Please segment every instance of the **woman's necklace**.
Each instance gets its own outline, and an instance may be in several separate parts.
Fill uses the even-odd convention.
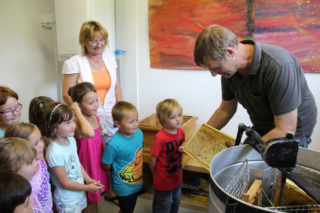
[[[102,57],[102,56],[97,60],[93,59],[93,58],[88,56],[90,59],[97,63],[99,63],[101,61]]]

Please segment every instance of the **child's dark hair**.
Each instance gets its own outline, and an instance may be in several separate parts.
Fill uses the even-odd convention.
[[[7,102],[7,98],[10,97],[12,97],[18,100],[19,99],[17,93],[10,89],[10,88],[2,86],[0,86],[0,106],[5,104]]]
[[[24,203],[26,199],[30,195],[32,191],[30,183],[22,176],[18,174],[11,172],[0,172],[0,206],[1,212],[12,213],[14,212],[16,207]]]
[[[45,105],[52,103],[54,103],[54,101],[49,97],[43,96],[39,96],[32,99],[29,106],[29,122],[37,126],[38,126],[39,129],[41,129],[42,123],[42,117],[44,106]]]
[[[128,102],[124,101],[118,101],[120,102],[116,103],[112,109],[112,116],[114,121],[116,121],[121,122],[121,121],[123,118],[125,113],[130,112],[138,109],[132,104]]]
[[[83,98],[86,94],[90,92],[95,92],[96,94],[96,90],[94,86],[89,82],[83,82],[69,88],[68,93],[68,94],[71,98],[73,102],[81,103]]]
[[[42,127],[43,136],[45,136],[49,138],[53,138],[55,135],[54,131],[56,127],[60,124],[65,121],[68,121],[72,119],[74,113],[73,109],[70,106],[66,105],[55,102],[44,106],[43,119],[43,129]]]

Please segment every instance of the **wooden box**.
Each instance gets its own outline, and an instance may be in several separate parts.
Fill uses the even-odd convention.
[[[147,163],[148,163],[148,160],[153,140],[155,136],[159,131],[162,127],[155,113],[141,120],[140,121],[139,129],[141,129],[143,133],[144,137],[144,138],[143,161]],[[195,131],[195,126],[198,119],[198,117],[188,116],[184,115],[183,118],[183,122],[181,127],[185,132],[185,137],[186,141],[190,139]],[[185,163],[189,160],[189,156],[184,155],[183,160],[183,166],[185,166]]]
[[[202,166],[209,171],[211,161],[216,154],[227,148],[225,145],[225,141],[230,141],[234,146],[235,142],[235,138],[232,137],[208,125],[203,123],[201,126],[188,142],[184,148],[184,152],[191,157]]]

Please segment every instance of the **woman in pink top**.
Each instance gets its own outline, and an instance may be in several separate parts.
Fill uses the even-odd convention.
[[[116,68],[117,66],[114,57],[107,53],[103,52],[108,43],[108,33],[102,25],[95,21],[84,22],[81,28],[79,38],[79,42],[82,48],[82,54],[77,55],[64,62],[62,73],[64,74],[63,85],[63,100],[69,105],[73,104],[71,98],[68,94],[68,89],[82,82],[89,82],[94,85],[99,95],[99,105],[97,115],[99,117],[102,140],[104,144],[108,142],[117,130],[114,125],[111,113],[112,108],[117,102],[122,101],[122,97],[120,85],[116,73]],[[117,204],[119,204],[113,192],[110,184],[109,183],[110,188],[105,195],[105,199],[110,200]],[[98,72],[102,72],[102,76],[97,77],[100,81],[98,82],[94,76]],[[110,84],[106,83],[104,87],[100,82],[108,82],[108,76]],[[104,93],[106,97],[102,97]]]

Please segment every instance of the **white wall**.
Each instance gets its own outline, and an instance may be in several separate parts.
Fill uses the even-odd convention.
[[[141,119],[155,112],[156,104],[160,101],[167,98],[176,98],[182,106],[185,115],[190,115],[199,117],[197,124],[197,129],[202,123],[206,122],[215,110],[220,105],[221,99],[220,77],[213,78],[208,71],[186,70],[151,69],[150,64],[148,26],[148,0],[124,0],[124,10],[128,18],[124,20],[132,20],[131,24],[124,24],[124,30],[129,31],[129,27],[135,26],[134,30],[130,30],[132,38],[136,37],[135,45],[137,49],[131,50],[128,45],[123,48],[126,50],[125,57],[129,58],[131,57],[136,58],[136,62],[125,62],[125,68],[124,75],[130,76],[137,85],[138,97],[139,115]],[[234,117],[222,131],[236,138],[237,127],[240,122],[250,126],[252,125],[246,112],[241,105],[238,105],[238,111]],[[314,95],[319,107],[320,93],[317,87],[320,81],[320,74],[310,74],[306,73],[306,77],[310,88]],[[320,151],[320,130],[320,123],[315,127],[310,148],[315,149]],[[137,73],[131,71],[130,67],[137,69]],[[131,11],[125,9],[130,4]],[[124,91],[125,98],[130,96]],[[320,120],[318,114],[318,122]]]
[[[30,100],[36,96],[44,95],[52,98],[56,101],[57,97],[56,78],[54,58],[54,37],[53,30],[43,30],[39,21],[39,14],[54,14],[54,7],[53,0],[27,0],[16,0],[12,1],[8,0],[0,0],[0,27],[1,31],[0,36],[0,62],[1,66],[0,71],[1,76],[0,81],[0,85],[6,85],[18,93],[19,97],[19,102],[23,104],[21,121],[28,121],[28,109]]]
[[[58,54],[76,54],[81,52],[81,48],[79,44],[79,34],[82,24],[86,21],[94,20],[97,21],[105,27],[108,32],[109,36],[109,45],[107,49],[106,47],[106,52],[113,54],[115,47],[115,9],[114,0],[67,0],[69,1],[61,0],[55,0],[54,3],[57,28],[57,32]]]
[[[312,136],[312,142],[309,147],[310,148],[315,150],[320,151],[320,93],[319,89],[320,75],[319,73],[305,73],[306,78],[308,83],[308,85],[315,99],[318,110],[317,122],[318,122],[315,127]]]
[[[138,100],[139,95],[138,88],[140,84],[138,80],[138,72],[139,74],[138,65],[139,61],[138,60],[138,51],[137,34],[139,29],[138,26],[140,24],[137,19],[137,12],[138,14],[137,8],[141,6],[137,4],[135,0],[122,0],[122,22],[123,36],[122,34],[123,43],[122,45],[124,50],[126,51],[122,57],[123,63],[122,61],[123,66],[121,76],[121,80],[120,82],[123,95],[123,99],[133,104],[139,108],[140,102]],[[121,8],[118,9],[121,10]]]

